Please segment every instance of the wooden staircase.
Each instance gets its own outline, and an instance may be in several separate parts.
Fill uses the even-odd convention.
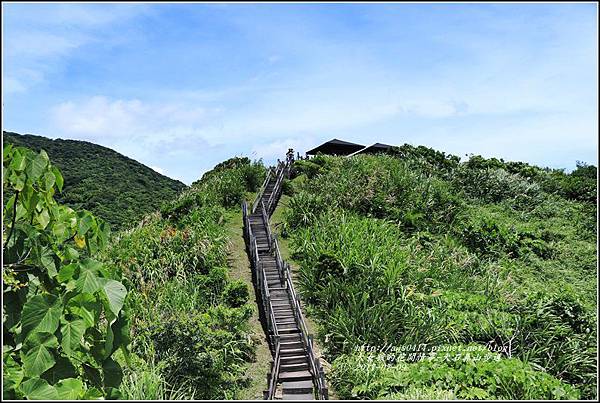
[[[244,234],[249,255],[254,273],[255,284],[273,357],[271,372],[268,379],[269,387],[264,393],[265,399],[275,399],[280,391],[282,400],[302,400],[327,399],[328,395],[323,370],[312,346],[312,338],[308,333],[297,294],[294,289],[289,265],[281,257],[277,241],[270,231],[269,219],[281,195],[282,182],[289,170],[290,161],[280,162],[275,170],[270,170],[251,209],[243,202]]]

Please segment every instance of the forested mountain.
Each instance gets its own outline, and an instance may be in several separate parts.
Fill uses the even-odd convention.
[[[57,201],[68,205],[78,210],[86,209],[110,223],[112,229],[116,230],[138,220],[144,215],[158,209],[163,201],[173,199],[177,193],[186,187],[183,183],[160,174],[148,167],[111,149],[85,141],[54,139],[33,135],[22,135],[10,132],[4,132],[4,144],[11,144],[28,147],[36,151],[43,149],[47,152],[53,164],[61,170],[65,182],[63,191],[55,196]]]

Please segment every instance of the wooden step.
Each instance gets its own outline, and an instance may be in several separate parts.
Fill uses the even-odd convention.
[[[303,393],[289,392],[289,391],[282,394],[282,400],[315,400],[313,393],[309,393],[301,392]]]
[[[302,338],[298,335],[281,335],[281,337],[280,337],[282,342],[287,342],[293,340],[299,340]]]
[[[312,393],[313,389],[313,385],[312,381],[306,380],[302,381],[291,381],[283,382],[282,385],[283,393],[293,394],[297,396],[302,393]]]
[[[301,349],[303,348],[303,344],[301,340],[295,340],[293,341],[281,341],[280,343],[281,349],[287,349],[285,350],[294,349]]]
[[[284,381],[292,381],[309,380],[313,379],[311,373],[307,370],[299,370],[301,371],[285,372],[280,372],[279,375],[278,379],[283,382]]]
[[[303,370],[307,370],[309,369],[309,365],[308,361],[304,362],[300,362],[291,364],[281,365],[280,368],[280,372],[294,371]]]
[[[282,366],[283,365],[288,365],[297,363],[308,362],[308,356],[306,355],[297,355],[293,356],[282,356],[280,360]]]
[[[298,332],[300,330],[295,322],[293,323],[287,324],[283,324],[278,326],[278,330],[281,332],[283,331],[294,330]]]
[[[291,317],[295,316],[294,315],[293,311],[292,311],[289,309],[275,309],[274,307],[273,311],[276,318]]]
[[[306,356],[306,351],[302,348],[292,348],[288,349],[281,349],[280,352],[282,358],[285,357],[293,357],[301,355]]]

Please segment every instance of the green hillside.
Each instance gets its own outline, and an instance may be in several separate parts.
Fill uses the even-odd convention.
[[[144,215],[158,209],[162,201],[174,198],[177,193],[186,187],[184,184],[160,174],[150,168],[111,149],[95,144],[83,141],[58,139],[54,140],[40,136],[4,132],[4,143],[27,147],[36,151],[44,148],[53,164],[59,168],[65,180],[63,192],[56,195],[57,201],[68,205],[76,209],[86,209],[110,223],[112,229],[116,230],[138,220]]]
[[[291,197],[282,205],[279,225],[298,267],[299,288],[309,315],[317,322],[319,340],[332,369],[328,377],[340,398],[385,399],[596,399],[597,371],[596,356],[597,284],[596,167],[580,163],[573,173],[475,156],[466,161],[430,149],[405,145],[394,156],[318,157],[295,164],[291,181],[283,187]]]

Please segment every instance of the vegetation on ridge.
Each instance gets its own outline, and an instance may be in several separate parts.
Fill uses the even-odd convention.
[[[234,158],[227,161],[227,168],[220,164],[173,200],[163,204],[160,211],[146,217],[139,226],[121,233],[102,256],[102,260],[115,271],[121,273],[130,292],[125,304],[131,313],[132,349],[132,366],[126,369],[121,391],[127,399],[233,399],[250,383],[245,373],[249,362],[254,360],[256,340],[247,322],[255,308],[248,303],[250,289],[241,280],[231,280],[228,274],[227,250],[226,209],[235,209],[238,214],[241,200],[247,193],[256,191],[264,178],[265,170],[261,163],[252,163],[246,158]]]
[[[406,146],[395,149],[395,156],[360,155],[350,158],[322,156],[294,163],[293,180],[285,186],[290,195],[283,232],[290,236],[293,256],[300,263],[299,280],[302,297],[319,326],[319,337],[328,359],[334,361],[331,378],[341,398],[448,398],[531,399],[596,398],[596,251],[596,167],[581,164],[571,173],[473,156],[463,163],[456,157],[425,148]],[[473,344],[494,353],[494,363],[465,354],[458,363],[434,350],[442,346],[452,346],[460,351]],[[409,352],[421,344],[425,354],[409,356]],[[374,360],[371,365],[361,366],[365,355]],[[389,353],[389,346],[404,350],[397,354]]]
[[[146,214],[156,211],[164,200],[171,200],[182,190],[186,188],[184,184],[160,174],[136,161],[122,155],[106,147],[83,141],[58,139],[54,140],[45,137],[4,132],[3,137],[4,146],[10,144],[27,147],[36,151],[45,150],[54,164],[61,172],[64,177],[64,188],[56,197],[58,202],[65,204],[77,210],[85,209],[108,222],[115,231],[137,222]]]

